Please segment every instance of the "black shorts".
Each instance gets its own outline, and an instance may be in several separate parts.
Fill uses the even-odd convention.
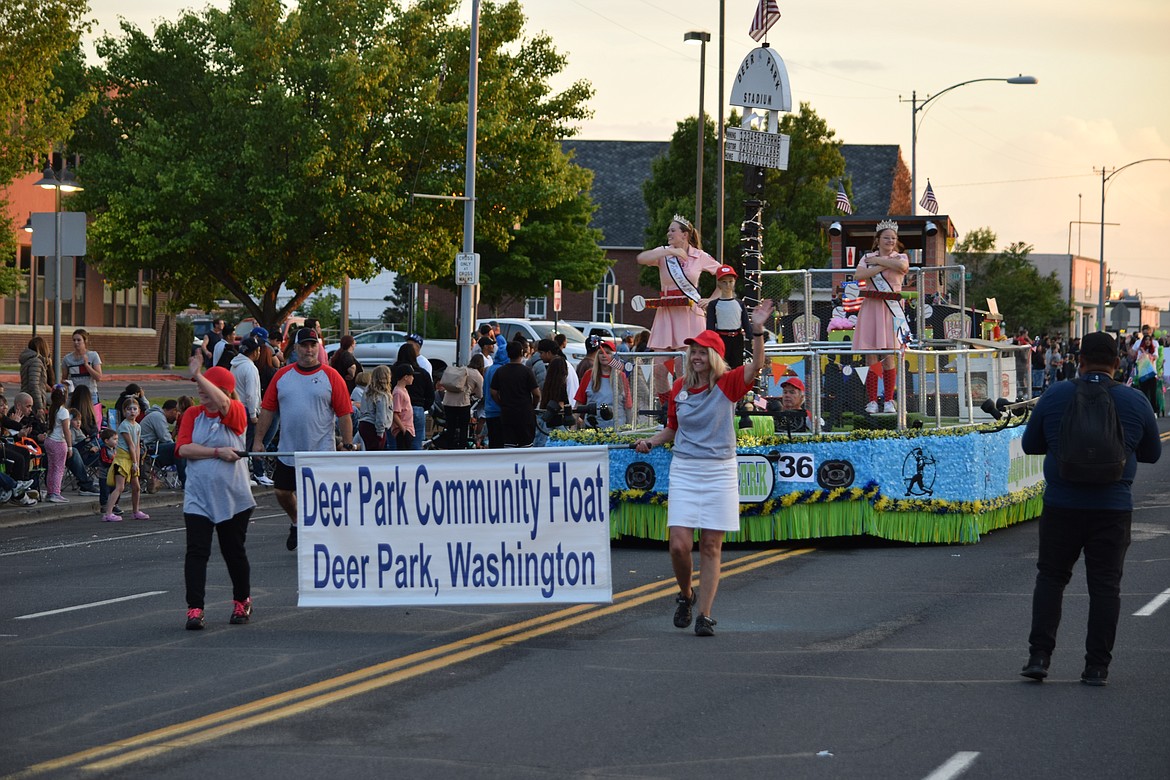
[[[295,482],[296,474],[294,467],[284,464],[280,459],[275,459],[275,466],[271,477],[273,481],[274,489],[295,492],[296,488]]]

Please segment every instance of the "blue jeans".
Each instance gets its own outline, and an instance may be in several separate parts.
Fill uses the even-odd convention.
[[[413,450],[422,450],[426,430],[425,408],[418,406],[412,406],[415,432],[413,442]]]

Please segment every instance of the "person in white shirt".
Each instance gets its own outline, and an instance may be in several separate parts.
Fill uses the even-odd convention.
[[[259,339],[248,337],[239,345],[240,352],[231,361],[230,370],[235,378],[236,395],[245,408],[248,422],[245,438],[247,450],[251,451],[260,408],[260,376],[257,364],[262,351]],[[253,457],[251,461],[253,479],[256,484],[270,485],[271,481],[265,474],[263,458]]]

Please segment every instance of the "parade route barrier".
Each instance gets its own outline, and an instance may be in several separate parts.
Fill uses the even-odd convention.
[[[598,446],[551,449],[516,449],[448,451],[296,453],[299,542],[298,549],[299,606],[440,605],[466,604],[611,603],[609,448]]]

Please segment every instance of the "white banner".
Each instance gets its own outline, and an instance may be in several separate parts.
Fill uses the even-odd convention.
[[[299,606],[419,605],[611,602],[612,594],[609,517],[608,449],[602,446],[497,450],[327,453],[297,453],[295,462],[299,525]]]

